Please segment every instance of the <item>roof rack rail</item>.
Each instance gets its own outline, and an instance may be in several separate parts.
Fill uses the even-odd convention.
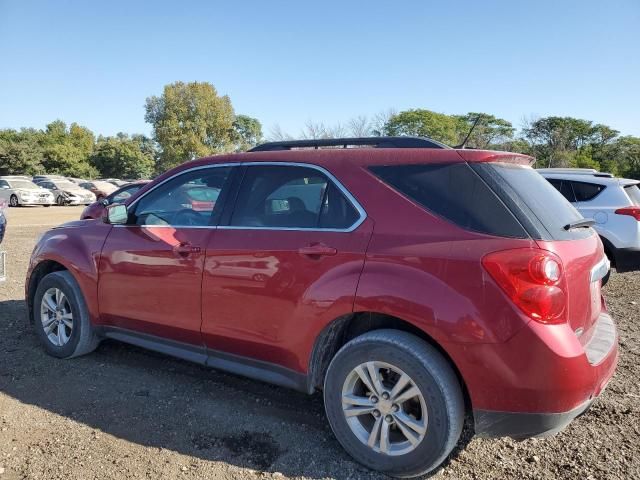
[[[370,146],[376,148],[420,148],[449,149],[449,146],[428,138],[408,136],[382,136],[380,137],[367,137],[345,138],[294,140],[280,141],[263,143],[249,150],[249,152],[266,151],[279,151],[305,148],[338,147],[347,148],[350,146]]]

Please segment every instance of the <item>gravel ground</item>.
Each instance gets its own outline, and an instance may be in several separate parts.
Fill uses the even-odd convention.
[[[311,398],[288,390],[233,376],[114,342],[104,342],[94,354],[65,362],[45,355],[25,321],[23,283],[29,256],[38,235],[49,226],[79,217],[80,208],[70,207],[10,209],[8,235],[1,247],[8,251],[8,281],[0,286],[0,479],[183,478],[245,479],[250,478],[383,478],[351,461],[334,439],[324,418],[322,402],[318,395]],[[620,329],[621,358],[617,374],[590,411],[553,439],[521,441],[469,439],[467,434],[463,443],[468,443],[434,478],[471,479],[479,478],[568,479],[640,478],[640,299],[640,273],[613,274],[606,290],[607,301]]]

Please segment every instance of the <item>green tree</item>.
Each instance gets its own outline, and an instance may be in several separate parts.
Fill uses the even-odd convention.
[[[91,131],[74,123],[68,129],[65,123],[59,119],[47,125],[42,139],[43,155],[43,166],[46,172],[78,177],[93,178],[99,173],[88,161],[94,145],[95,139]]]
[[[511,140],[514,136],[515,130],[511,123],[505,120],[486,113],[470,112],[465,115],[455,115],[454,117],[457,121],[456,129],[457,131],[457,138],[453,145],[458,145],[463,142],[476,121],[478,122],[469,137],[466,146],[473,148],[487,149],[495,145],[503,144]]]
[[[233,143],[234,141],[236,151],[245,151],[255,146],[262,141],[262,124],[255,118],[244,115],[237,115],[233,123]]]
[[[100,137],[91,156],[91,162],[96,169],[100,172],[103,177],[110,177],[131,179],[146,178],[150,177],[153,172],[154,166],[154,158],[152,153],[143,150],[145,144],[140,140],[147,137],[138,136],[130,137],[125,134],[120,133],[114,137]]]
[[[145,120],[153,126],[154,137],[160,147],[157,169],[164,170],[194,158],[231,150],[233,146],[233,128],[234,114],[231,102],[228,96],[219,96],[214,86],[205,82],[176,82],[165,86],[162,95],[147,98],[145,107],[146,111]]]
[[[8,129],[4,130],[0,130],[0,174],[23,174],[32,175],[44,172],[44,168],[42,164],[43,159],[42,138],[43,133],[35,129],[23,129],[19,131]]]
[[[407,135],[428,137],[446,144],[452,145],[457,144],[459,123],[457,119],[452,116],[424,109],[412,109],[397,113],[389,118],[384,127],[384,133],[387,135]]]

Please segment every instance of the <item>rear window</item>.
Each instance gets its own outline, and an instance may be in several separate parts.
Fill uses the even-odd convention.
[[[633,203],[633,205],[640,206],[640,190],[637,185],[638,184],[634,184],[632,185],[628,185],[624,187],[625,192]]]
[[[586,228],[564,229],[565,225],[583,218],[580,214],[565,198],[561,193],[531,167],[521,165],[502,163],[476,163],[471,166],[491,187],[507,205],[533,238],[543,240],[567,240],[586,237],[592,234],[591,229]]]
[[[381,166],[369,167],[373,173],[407,197],[431,211],[465,229],[498,236],[524,238],[528,236],[526,231],[497,195],[492,191],[477,173],[473,171],[467,163],[458,163],[454,164],[428,164],[393,166]]]

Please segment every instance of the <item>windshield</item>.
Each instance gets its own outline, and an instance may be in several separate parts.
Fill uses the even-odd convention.
[[[37,189],[40,188],[33,183],[27,180],[8,180],[9,185],[13,188],[16,189]]]
[[[640,189],[637,184],[633,184],[624,187],[625,193],[627,194],[631,201],[633,205],[640,206]]]

